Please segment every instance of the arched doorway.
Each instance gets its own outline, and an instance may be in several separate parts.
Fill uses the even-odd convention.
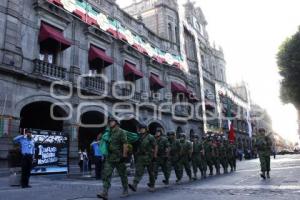
[[[37,102],[31,103],[23,107],[20,113],[20,128],[23,129],[25,128],[30,129],[50,130],[51,131],[63,131],[63,121],[61,120],[54,120],[51,115],[51,109],[52,103],[50,102],[44,101],[41,101]],[[66,113],[61,107],[57,106],[55,106],[53,110],[53,113],[56,118],[66,117]]]
[[[120,125],[121,128],[127,131],[133,132],[136,133],[138,132],[138,126],[139,122],[135,119],[133,118],[131,119],[121,120]]]
[[[162,125],[161,124],[156,122],[153,122],[149,124],[148,127],[150,134],[154,135],[157,130],[162,130],[163,134],[164,133],[164,129]]]
[[[179,134],[182,133],[183,133],[183,129],[179,126],[178,128],[177,126],[176,133],[176,137],[179,138]]]
[[[190,136],[190,140],[192,140],[194,138],[195,134],[194,130],[192,128],[190,131],[189,138]]]
[[[81,121],[82,125],[79,129],[78,138],[78,149],[82,151],[87,150],[88,154],[90,154],[90,145],[97,137],[97,136],[105,130],[105,126],[103,125],[102,125],[105,119],[105,115],[103,113],[96,111],[90,111],[83,113],[81,116]]]

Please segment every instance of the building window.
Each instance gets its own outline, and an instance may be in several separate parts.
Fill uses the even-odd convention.
[[[173,36],[172,27],[171,23],[168,23],[168,31],[169,39],[172,43],[173,39]]]
[[[180,45],[179,42],[180,44],[179,34],[179,30],[177,26],[176,25],[175,30],[176,42],[179,46]]]
[[[53,51],[53,52],[40,49],[39,58],[42,61],[52,64],[56,64],[57,62],[56,63],[57,59],[57,53]]]

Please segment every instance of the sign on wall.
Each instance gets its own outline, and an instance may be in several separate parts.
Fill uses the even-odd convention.
[[[68,173],[68,160],[69,144],[69,140],[68,136],[61,132],[49,131],[37,130],[33,130],[32,136],[35,143],[35,152],[36,164],[31,173],[33,174],[62,173]]]

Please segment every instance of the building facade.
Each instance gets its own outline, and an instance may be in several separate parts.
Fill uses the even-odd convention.
[[[0,111],[1,118],[0,151],[0,166],[5,165],[8,149],[12,148],[12,137],[16,136],[25,128],[63,132],[68,133],[70,140],[70,163],[77,166],[78,150],[89,149],[89,144],[105,127],[104,123],[108,115],[115,114],[121,119],[121,127],[130,131],[136,131],[137,122],[147,123],[152,134],[158,128],[165,132],[173,130],[191,135],[195,134],[202,135],[210,131],[223,133],[226,121],[222,119],[222,102],[231,101],[230,106],[223,109],[227,114],[243,110],[243,126],[236,122],[234,126],[246,143],[247,130],[245,122],[248,109],[249,95],[243,100],[226,82],[224,52],[210,45],[206,28],[207,23],[201,10],[189,2],[185,5],[186,15],[180,14],[177,1],[147,0],[136,3],[122,10],[113,0],[21,0],[4,0],[0,2],[1,27],[0,40]],[[223,97],[230,100],[222,101]]]

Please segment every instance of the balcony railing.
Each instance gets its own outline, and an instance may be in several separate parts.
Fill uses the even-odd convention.
[[[175,115],[177,116],[181,116],[185,117],[189,116],[189,113],[188,106],[180,105],[176,106],[175,107]]]
[[[34,62],[34,73],[46,77],[57,79],[66,79],[67,72],[66,68],[61,67],[54,64],[52,64],[42,61],[38,59],[35,59]]]
[[[137,92],[134,92],[134,94],[132,98],[131,98],[132,100],[140,102],[141,100],[141,93]],[[131,90],[126,88],[122,88],[121,91],[122,91],[122,95],[124,96],[128,96],[132,95],[132,91]]]
[[[84,84],[85,88],[92,90],[93,90],[103,93],[109,88],[107,86],[106,88],[105,81],[99,77],[85,77],[85,79]]]

